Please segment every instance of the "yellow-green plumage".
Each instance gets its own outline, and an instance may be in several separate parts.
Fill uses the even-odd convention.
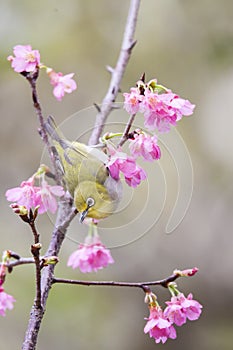
[[[109,172],[104,163],[107,159],[107,156],[99,150],[75,141],[71,142],[65,139],[57,128],[51,116],[49,117],[46,124],[46,128],[52,139],[60,161],[63,174],[63,178],[68,191],[74,199],[74,203],[77,209],[82,214],[83,212],[82,221],[85,216],[97,219],[101,219],[110,215],[114,212],[121,197],[122,189],[120,181],[114,179],[110,176]]]

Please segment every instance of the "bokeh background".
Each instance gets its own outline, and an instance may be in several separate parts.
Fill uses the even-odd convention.
[[[136,32],[137,43],[121,85],[122,91],[128,91],[142,73],[146,72],[148,79],[155,78],[182,96],[190,99],[197,106],[194,117],[184,119],[177,128],[190,152],[194,171],[194,187],[190,207],[180,225],[170,234],[166,234],[165,227],[175,201],[177,190],[177,174],[168,157],[163,164],[167,185],[167,194],[165,207],[160,218],[143,237],[130,244],[121,246],[112,250],[116,263],[105,270],[83,278],[137,281],[158,279],[169,275],[174,268],[199,267],[200,271],[194,278],[179,280],[179,288],[186,294],[192,291],[195,298],[205,306],[199,322],[189,322],[178,330],[178,339],[158,346],[148,336],[143,334],[144,320],[148,313],[141,291],[128,289],[63,286],[54,286],[49,297],[46,313],[39,336],[38,349],[131,349],[200,349],[205,350],[232,349],[233,306],[232,299],[232,249],[233,245],[232,224],[232,188],[233,152],[232,135],[233,126],[232,109],[233,83],[233,2],[229,0],[218,1],[206,0],[153,0],[142,2]],[[41,51],[42,61],[56,70],[65,73],[74,72],[79,84],[78,90],[59,103],[53,98],[47,77],[42,72],[38,85],[44,115],[53,114],[59,124],[77,112],[95,103],[100,103],[106,92],[110,78],[104,66],[115,64],[121,43],[129,2],[108,0],[90,1],[73,0],[29,1],[2,0],[0,4],[0,33],[1,41],[0,90],[1,125],[0,132],[1,154],[1,231],[0,248],[13,250],[24,256],[28,256],[32,239],[29,229],[13,215],[4,196],[6,189],[17,186],[21,181],[29,177],[37,168],[43,152],[43,146],[37,133],[37,121],[31,104],[29,87],[22,77],[14,73],[6,59],[15,44],[30,44]],[[0,320],[0,348],[20,349],[34,296],[34,272],[32,266],[16,268],[6,282],[6,290],[17,299],[14,309]],[[56,273],[59,277],[82,278],[81,274],[66,267],[67,256],[77,247],[74,241],[67,239],[64,243]],[[45,215],[38,221],[44,253],[51,234],[53,220]],[[77,220],[72,223],[70,236],[83,238],[84,226],[80,226]],[[153,206],[149,207],[143,217],[140,228],[143,232],[153,214]],[[160,186],[159,175],[150,186],[156,204]],[[72,129],[76,127],[77,136],[81,125],[85,130],[85,118],[79,113],[76,126],[72,117]],[[162,304],[169,298],[168,292],[157,287],[156,291]],[[133,202],[134,210],[142,205],[143,188]],[[106,227],[114,227],[114,218],[109,218]],[[124,233],[132,234],[133,227],[127,226]],[[112,113],[111,121],[117,121]],[[131,218],[136,215],[132,209]]]

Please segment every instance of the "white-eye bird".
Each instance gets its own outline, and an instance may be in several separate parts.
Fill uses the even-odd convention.
[[[65,185],[67,189],[73,198],[75,206],[80,214],[80,219],[81,223],[86,217],[97,219],[102,219],[107,217],[115,211],[122,196],[122,185],[120,181],[112,178],[105,164],[109,160],[106,154],[100,150],[75,141],[73,142],[66,140],[58,129],[53,119],[50,115],[45,124],[46,130],[52,139],[55,151],[59,157],[60,169],[62,172]]]

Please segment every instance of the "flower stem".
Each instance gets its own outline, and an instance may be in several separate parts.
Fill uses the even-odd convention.
[[[129,119],[124,131],[123,135],[117,146],[120,147],[127,141],[129,132],[133,122],[135,118],[136,114],[132,114]]]

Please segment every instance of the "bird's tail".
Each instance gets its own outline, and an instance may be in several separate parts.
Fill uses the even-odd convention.
[[[53,117],[51,116],[49,116],[46,121],[45,124],[45,128],[47,132],[54,141],[58,142],[63,149],[65,149],[68,147],[68,143],[65,139],[65,138],[62,133],[58,128]]]
[[[59,144],[61,147],[60,152],[64,157],[67,162],[71,165],[73,164],[73,160],[72,162],[71,157],[72,152],[78,153],[81,156],[85,158],[87,157],[87,151],[81,148],[81,144],[77,142],[71,142],[67,140],[57,126],[53,117],[49,116],[46,121],[45,124],[45,128],[47,132],[50,136],[54,143],[56,149],[59,150]]]

